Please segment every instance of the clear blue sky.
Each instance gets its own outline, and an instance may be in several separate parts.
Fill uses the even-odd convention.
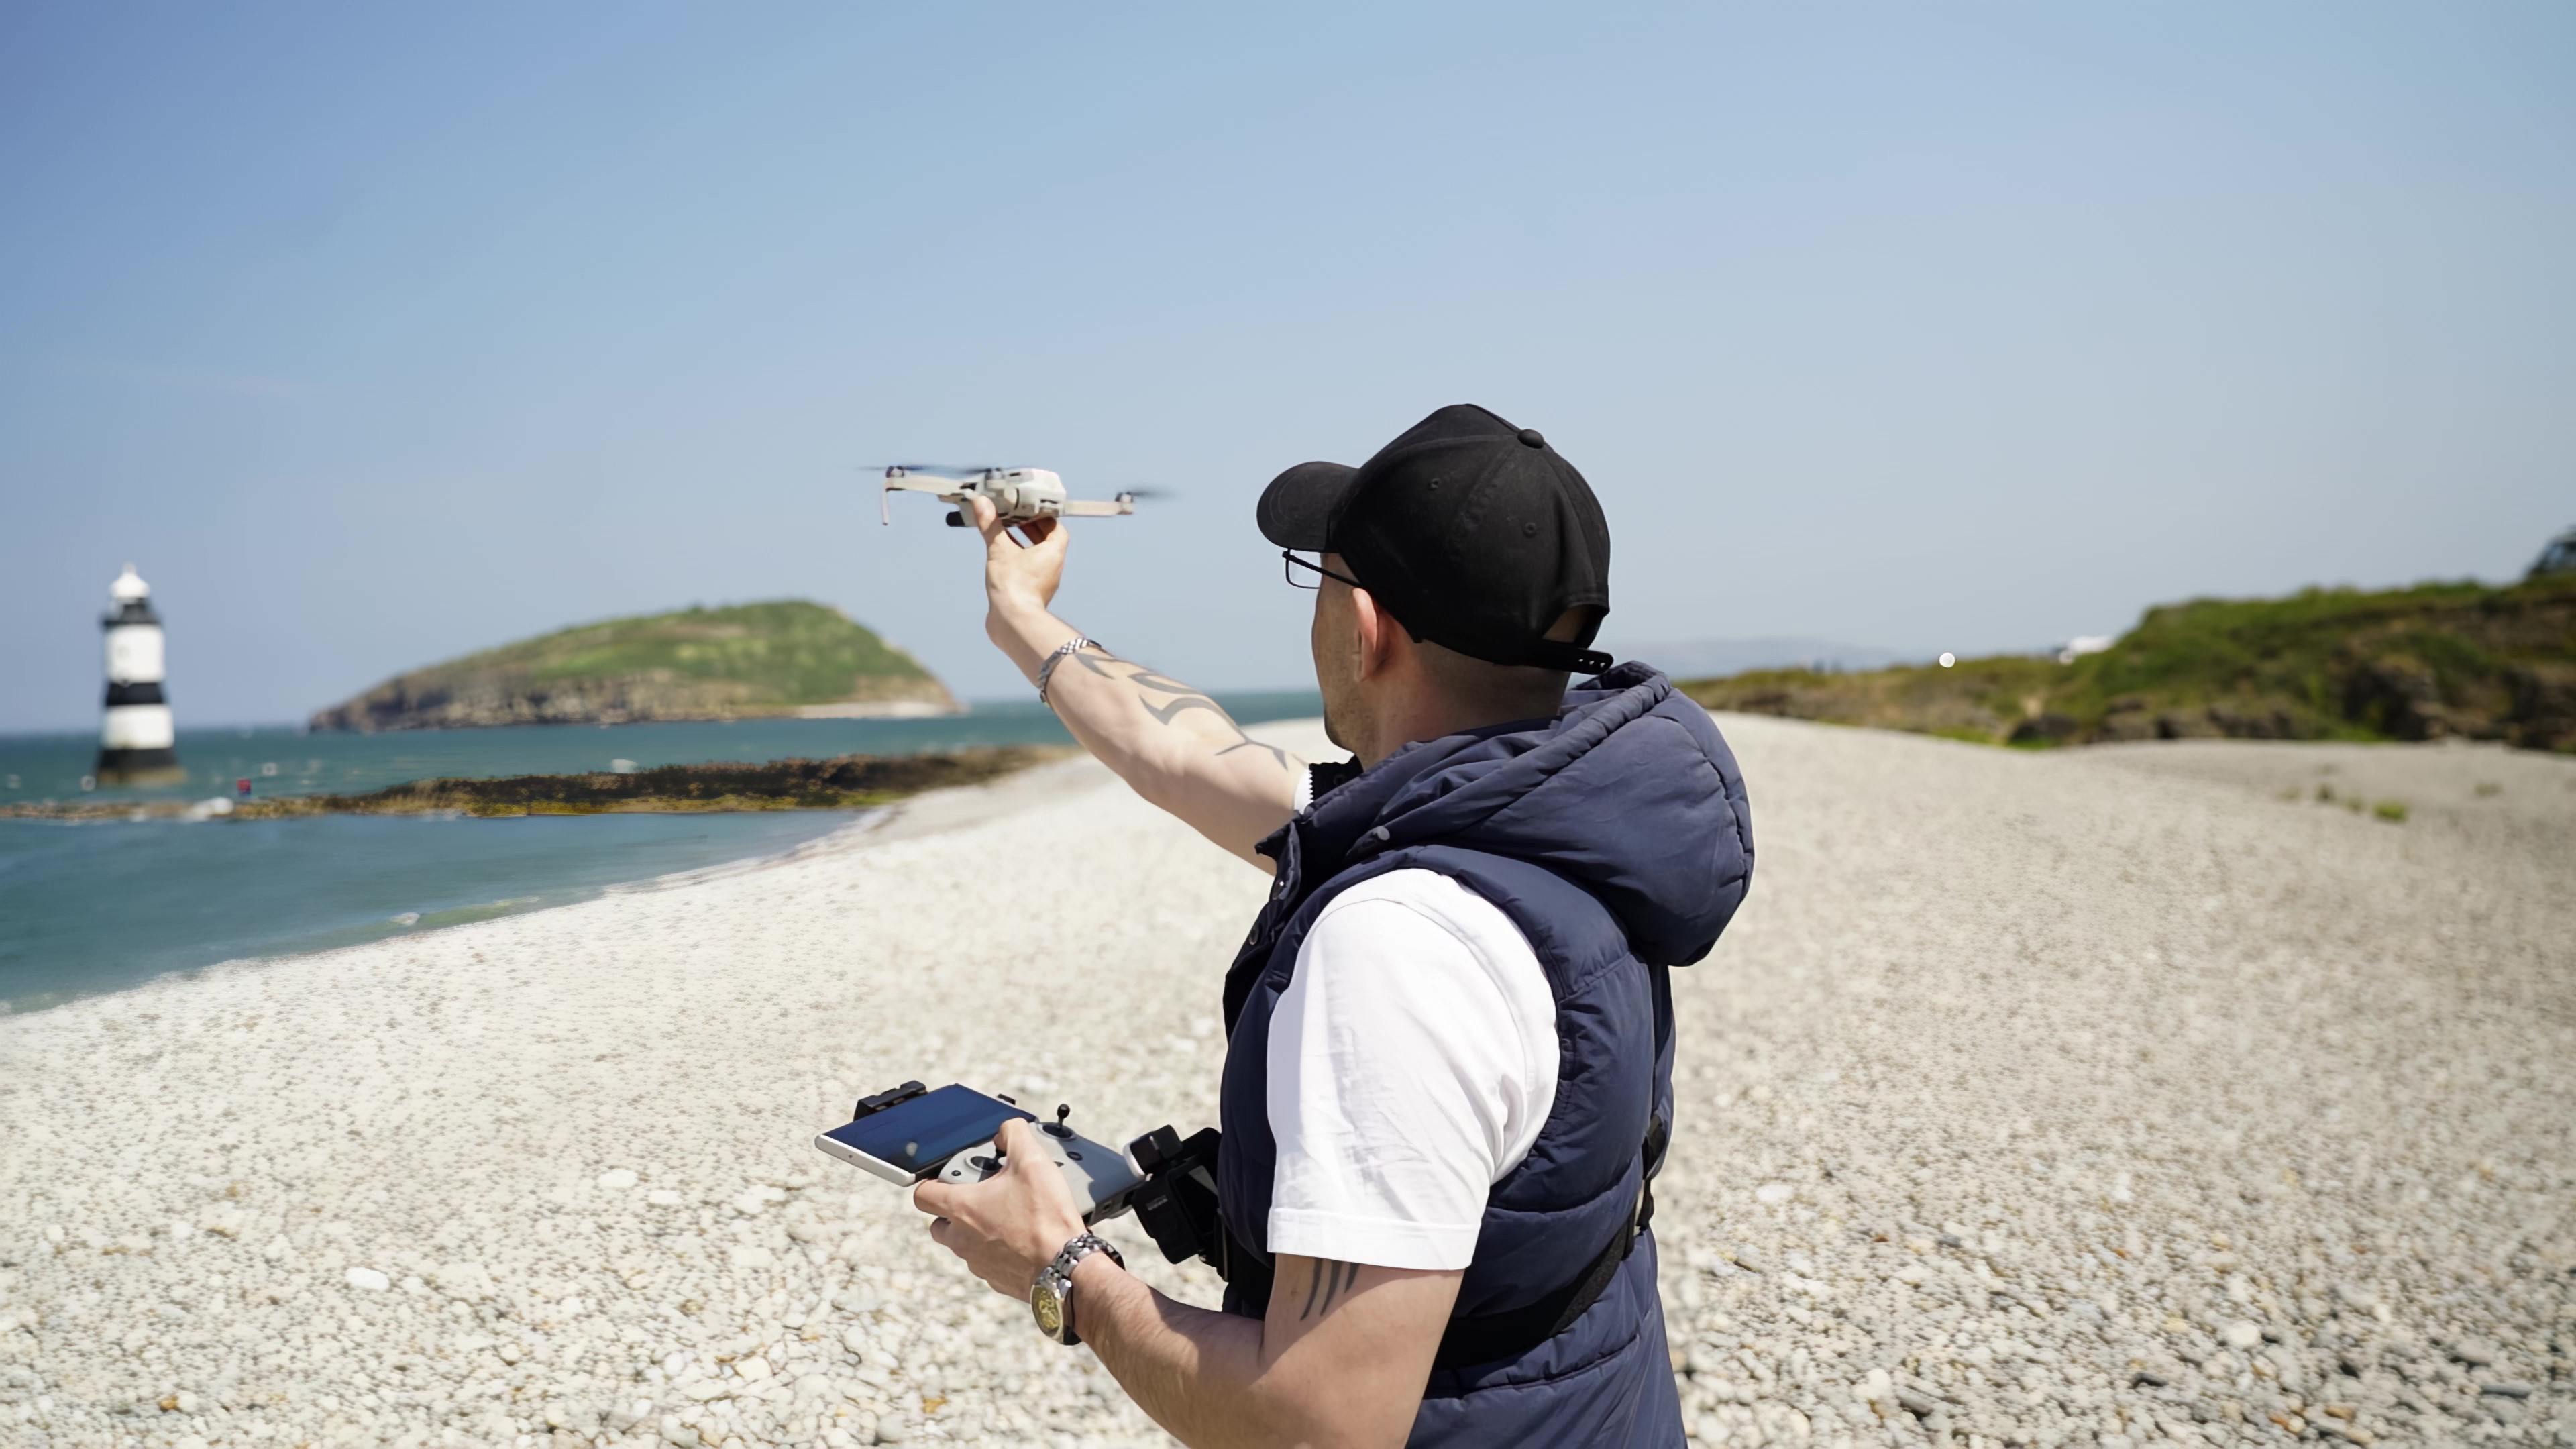
[[[1436,404],[1473,399],[1547,432],[1602,493],[1617,539],[1610,644],[1778,633],[1967,654],[2122,628],[2160,599],[2519,572],[2576,504],[2576,8],[2524,5],[1127,7],[65,5],[0,7],[0,728],[81,727],[96,719],[98,612],[119,563],[138,562],[172,623],[173,694],[183,723],[292,719],[401,669],[574,621],[702,602],[802,595],[844,606],[980,697],[1020,688],[983,640],[970,543],[918,499],[882,530],[865,464],[908,455],[1052,466],[1085,491],[1150,482],[1181,498],[1081,532],[1062,612],[1114,646],[1215,688],[1304,681],[1303,613],[1249,522],[1258,487],[1289,462],[1362,456]]]

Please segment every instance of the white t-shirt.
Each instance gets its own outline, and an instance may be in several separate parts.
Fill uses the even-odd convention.
[[[1272,1252],[1408,1269],[1463,1269],[1470,1264],[1491,1185],[1524,1160],[1554,1105],[1559,1051],[1552,991],[1528,941],[1500,909],[1437,871],[1391,870],[1343,891],[1328,904],[1300,946],[1294,977],[1272,1013],[1267,1044],[1267,1109],[1277,1149],[1267,1241]]]

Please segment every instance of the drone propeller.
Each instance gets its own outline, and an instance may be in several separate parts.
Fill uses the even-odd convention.
[[[898,463],[887,466],[888,472],[920,473],[942,475],[973,475],[1002,470],[994,465],[956,465],[932,463]]]
[[[1146,487],[1117,490],[1116,495],[1134,500],[1142,500],[1157,499],[1168,500],[1178,496],[1173,490]]]

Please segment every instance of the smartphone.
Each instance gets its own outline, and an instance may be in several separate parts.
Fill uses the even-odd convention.
[[[818,1135],[814,1144],[824,1152],[896,1185],[908,1185],[935,1175],[958,1152],[993,1140],[1004,1122],[1015,1119],[1036,1122],[1035,1114],[960,1085],[952,1084],[906,1100]]]

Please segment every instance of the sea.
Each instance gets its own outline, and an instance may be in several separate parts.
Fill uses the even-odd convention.
[[[73,823],[0,818],[0,1014],[28,1011],[230,961],[325,949],[581,900],[629,885],[779,856],[865,822],[861,811],[793,811],[478,819],[459,816],[329,816],[276,820],[115,820]],[[971,745],[1072,742],[1053,714],[1030,700],[977,705],[966,715],[906,720],[767,720],[318,734],[287,726],[181,729],[177,745],[186,781],[151,787],[105,787],[90,778],[95,734],[0,735],[0,802],[200,799],[366,792],[425,777],[483,778],[649,768],[669,764],[925,752]],[[1215,695],[1243,723],[1315,716],[1321,703],[1312,690]]]

